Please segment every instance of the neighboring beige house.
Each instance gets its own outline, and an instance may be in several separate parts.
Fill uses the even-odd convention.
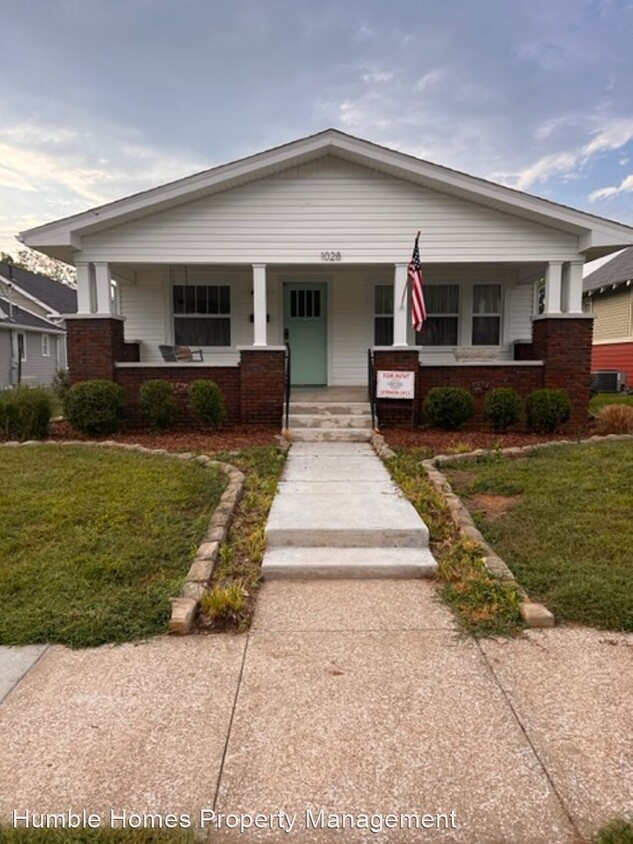
[[[627,373],[627,385],[633,388],[633,248],[629,248],[584,278],[585,302],[585,310],[595,316],[594,325],[592,359],[592,371],[603,370],[621,371]]]

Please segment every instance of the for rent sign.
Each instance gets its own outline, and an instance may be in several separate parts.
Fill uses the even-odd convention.
[[[409,371],[379,371],[377,373],[377,398],[406,399],[413,399],[415,396],[415,372]]]

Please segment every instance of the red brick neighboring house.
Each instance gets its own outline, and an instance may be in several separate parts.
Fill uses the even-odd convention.
[[[285,342],[292,347],[292,379],[294,386],[359,386],[367,383],[367,351],[372,348],[376,367],[416,371],[418,410],[429,387],[445,384],[465,386],[475,394],[479,414],[488,389],[509,384],[524,394],[537,387],[565,387],[571,394],[574,407],[573,425],[584,424],[588,397],[593,317],[582,310],[583,264],[633,244],[632,228],[443,167],[331,129],[22,233],[26,245],[77,266],[79,313],[67,324],[71,380],[106,377],[122,383],[134,408],[144,379],[169,378],[183,395],[193,378],[214,378],[225,392],[231,421],[281,423]],[[420,335],[413,332],[406,293],[407,267],[417,229],[426,287],[427,322]],[[202,348],[204,361],[165,364],[158,347],[164,343]],[[410,419],[410,406],[393,403],[381,407],[382,423]],[[538,313],[538,289],[545,279],[545,312]]]
[[[585,302],[586,310],[594,316],[594,326],[592,356],[592,371],[601,370],[613,370],[622,371],[627,374],[627,385],[633,388],[633,248],[628,248],[584,278]]]

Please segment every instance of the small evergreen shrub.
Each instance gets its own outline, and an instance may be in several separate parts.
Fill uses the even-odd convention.
[[[41,387],[33,386],[22,386],[0,392],[0,435],[9,439],[25,440],[45,438],[48,434],[50,420],[53,410],[53,400],[49,391]]]
[[[484,405],[484,418],[492,424],[494,430],[498,432],[506,431],[509,427],[518,423],[520,419],[522,403],[520,395],[513,388],[504,387],[491,390],[486,395]]]
[[[633,406],[621,404],[614,404],[602,407],[598,414],[597,419],[596,431],[599,435],[616,434],[633,434]]]
[[[68,370],[64,368],[56,369],[56,371],[52,381],[52,388],[53,392],[59,399],[63,400],[70,387],[69,375]]]
[[[140,409],[152,428],[161,429],[166,429],[173,426],[177,416],[178,408],[174,395],[174,388],[168,381],[161,379],[153,379],[143,382],[140,391]]]
[[[460,387],[436,387],[429,390],[423,404],[423,409],[433,426],[442,428],[446,430],[456,430],[462,427],[474,414],[474,399],[468,390]]]
[[[83,433],[93,435],[114,433],[120,429],[125,409],[125,392],[121,386],[111,381],[102,379],[79,382],[69,389],[64,399],[64,413],[71,425]]]
[[[225,416],[225,410],[223,396],[219,387],[215,382],[208,380],[197,380],[192,383],[189,390],[189,407],[200,424],[206,427],[217,428]]]
[[[542,432],[551,433],[556,431],[560,425],[569,420],[572,408],[568,393],[561,389],[540,389],[531,392],[528,396],[526,402],[526,411],[528,424],[531,430],[541,433]]]

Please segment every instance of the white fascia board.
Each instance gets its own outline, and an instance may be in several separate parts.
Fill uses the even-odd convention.
[[[108,223],[112,225],[143,213],[154,213],[165,208],[265,176],[331,152],[354,161],[439,190],[581,236],[598,228],[612,238],[611,244],[630,245],[633,241],[633,228],[472,176],[332,130],[303,139],[136,194],[71,217],[22,232],[20,239],[29,246],[69,246],[80,249],[82,234]]]

